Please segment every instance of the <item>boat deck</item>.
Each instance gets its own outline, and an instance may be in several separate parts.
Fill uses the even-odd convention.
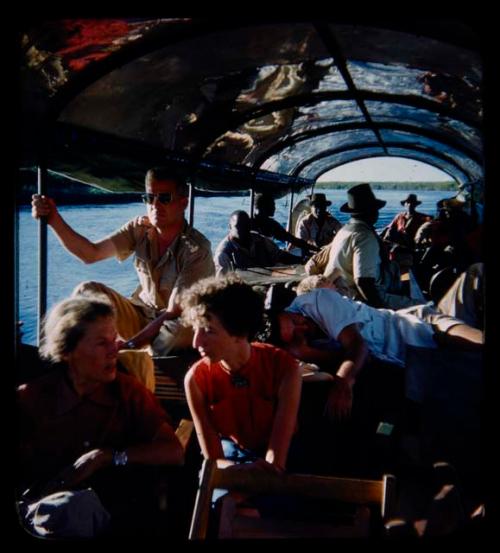
[[[408,360],[413,369],[405,373],[400,367],[372,361],[363,370],[355,386],[352,415],[349,420],[331,423],[323,417],[323,406],[331,381],[304,379],[297,434],[290,458],[289,471],[297,473],[358,478],[379,479],[384,474],[394,474],[397,480],[395,509],[396,517],[416,524],[427,517],[434,504],[434,497],[442,487],[433,465],[438,462],[450,463],[453,468],[447,475],[447,482],[453,482],[458,493],[461,512],[468,516],[484,499],[485,492],[481,478],[480,435],[481,355],[452,352],[444,350],[429,351],[409,350]],[[166,516],[174,518],[176,524],[158,525],[158,533],[186,539],[197,487],[202,458],[194,433],[186,453],[186,466],[169,479],[169,488],[177,499],[158,513],[159,520]],[[199,355],[190,351],[183,356],[155,357],[156,395],[171,417],[176,427],[183,418],[190,418],[183,387],[184,374]],[[48,369],[37,359],[36,348],[23,346],[18,369],[23,368],[28,380]],[[419,396],[413,394],[416,370],[424,375]]]

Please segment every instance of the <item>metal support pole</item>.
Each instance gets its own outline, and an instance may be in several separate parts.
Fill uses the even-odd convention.
[[[19,273],[20,269],[19,256],[20,255],[19,248],[19,208],[18,199],[16,196],[15,201],[14,224],[14,248],[13,252],[14,272],[14,312],[15,334],[15,354],[17,357],[18,347],[21,341],[20,338],[22,333],[21,330],[21,321],[19,321],[19,283],[20,277]]]
[[[287,231],[292,233],[293,235],[295,229],[291,229],[292,217],[293,211],[294,193],[294,189],[292,188],[290,196],[290,202],[288,218],[287,225]]]
[[[37,338],[37,344],[40,345],[42,320],[47,308],[47,222],[45,217],[39,218],[38,231],[38,316],[37,327],[38,331]],[[46,195],[47,167],[38,165],[38,174],[37,193],[41,195]]]
[[[194,214],[195,192],[195,188],[193,182],[189,182],[189,217],[188,222],[190,226],[193,226],[194,222]]]
[[[255,195],[255,192],[253,188],[250,191],[250,217],[253,218],[254,214]]]

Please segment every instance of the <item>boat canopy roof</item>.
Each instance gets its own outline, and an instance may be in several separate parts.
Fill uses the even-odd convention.
[[[39,21],[23,30],[21,85],[23,125],[23,167],[45,164],[52,171],[110,191],[142,190],[146,168],[170,163],[187,171],[197,188],[213,194],[247,189],[268,190],[277,196],[310,186],[325,172],[348,162],[371,157],[396,156],[422,161],[445,171],[462,188],[483,181],[481,59],[476,32],[457,21],[397,23],[338,21],[262,21],[187,19],[82,19]]]

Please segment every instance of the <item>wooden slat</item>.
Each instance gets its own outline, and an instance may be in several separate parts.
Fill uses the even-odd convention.
[[[186,450],[192,435],[194,427],[194,423],[187,419],[181,419],[175,433],[181,444],[184,450]]]
[[[212,493],[215,488],[254,494],[278,494],[329,499],[360,506],[377,505],[381,511],[382,517],[388,517],[393,511],[395,484],[395,477],[388,475],[384,476],[383,480],[366,480],[346,478],[298,474],[274,474],[256,470],[235,471],[217,468],[216,462],[205,460],[203,466],[201,478],[191,526],[190,539],[201,539],[206,538]],[[316,530],[321,536],[325,530],[318,527]],[[366,528],[360,526],[360,531]]]
[[[170,393],[166,392],[162,394],[156,394],[156,397],[160,400],[167,400],[178,401],[184,403],[185,403],[185,399],[184,397],[174,393]]]
[[[277,475],[256,470],[248,470],[244,472],[227,471],[222,469],[215,472],[214,486],[218,488],[242,491],[250,491],[254,493],[271,493],[293,495],[298,495],[306,497],[330,498],[345,502],[374,504],[381,505],[383,494],[383,488],[384,484],[382,480],[365,480],[307,475],[291,474]]]
[[[387,474],[383,476],[383,491],[381,503],[381,515],[383,519],[387,519],[392,517],[396,511],[396,479],[394,475]]]
[[[215,471],[217,470],[215,461],[205,460],[203,464],[200,479],[200,483],[196,498],[189,535],[189,540],[200,539],[205,539],[207,534],[211,500],[214,487],[213,483]]]
[[[164,356],[157,356],[153,357],[155,369],[155,395],[161,401],[187,404],[184,388],[184,377],[192,363],[200,356],[195,352],[188,351],[180,355]]]

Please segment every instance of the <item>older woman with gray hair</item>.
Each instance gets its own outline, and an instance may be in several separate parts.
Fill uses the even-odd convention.
[[[99,517],[95,517],[96,507],[102,498],[99,492],[99,477],[111,498],[119,487],[127,490],[131,480],[127,465],[179,465],[183,463],[183,450],[164,412],[153,394],[133,377],[117,371],[118,345],[114,309],[106,298],[74,297],[57,304],[45,319],[41,355],[56,364],[51,372],[18,388],[20,484],[21,491],[29,486],[22,496],[28,529],[36,534],[57,537],[92,537],[99,529],[89,521],[104,520],[102,504],[98,509]],[[98,497],[93,496],[91,501],[80,492],[97,483]],[[36,515],[51,504],[51,516],[45,517]],[[122,474],[121,486],[111,487],[111,482]],[[113,515],[112,500],[106,507]],[[72,506],[76,500],[79,504],[76,512]],[[60,517],[61,510],[65,510],[66,516]],[[56,494],[52,500],[46,496]]]

